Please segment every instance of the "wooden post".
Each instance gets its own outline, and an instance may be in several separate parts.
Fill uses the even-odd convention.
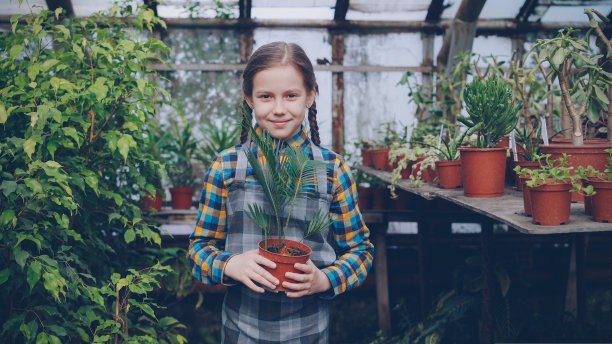
[[[332,147],[333,151],[339,154],[344,154],[344,76],[343,72],[332,72]],[[332,30],[330,32],[332,47],[332,65],[343,65],[344,54],[345,50],[345,33],[343,32]]]
[[[390,338],[392,332],[391,325],[388,284],[386,242],[386,225],[382,225],[378,224],[373,229],[373,235],[375,250],[374,266],[376,281],[377,307],[379,320],[379,328],[385,338]]]
[[[481,222],[481,251],[482,263],[481,267],[482,275],[482,297],[481,322],[479,331],[480,339],[480,343],[485,344],[493,344],[493,332],[494,316],[492,303],[493,301],[491,293],[491,268],[495,265],[491,263],[490,246],[490,241],[493,231],[493,224],[491,220],[487,219]]]
[[[431,68],[429,72],[424,72],[422,75],[423,85],[430,98],[433,92],[433,69],[434,43],[434,39],[435,35],[432,33],[422,33],[423,49],[423,56],[422,67]],[[431,116],[431,112],[426,109],[419,120],[425,121]]]

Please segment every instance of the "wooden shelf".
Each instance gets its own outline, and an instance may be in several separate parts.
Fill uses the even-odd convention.
[[[570,223],[557,226],[546,226],[536,225],[531,222],[532,218],[524,215],[522,194],[513,187],[506,187],[503,196],[492,198],[471,198],[464,195],[463,189],[444,189],[428,184],[421,187],[411,187],[408,180],[400,180],[397,187],[428,200],[438,198],[446,200],[469,210],[506,224],[525,234],[546,234],[579,233],[607,231],[612,231],[612,223],[602,223],[593,221],[590,215],[584,214],[584,203],[571,203]],[[391,172],[377,170],[367,166],[357,166],[356,169],[377,177],[387,183],[391,183]]]

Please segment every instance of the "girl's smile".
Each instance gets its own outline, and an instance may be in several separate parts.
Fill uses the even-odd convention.
[[[246,95],[247,101],[253,110],[257,123],[272,136],[279,139],[287,139],[293,136],[299,131],[305,116],[306,109],[314,102],[315,90],[307,90],[301,72],[291,65],[278,65],[257,72],[253,78],[253,95]]]

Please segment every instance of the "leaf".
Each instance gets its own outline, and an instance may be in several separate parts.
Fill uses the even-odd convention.
[[[609,104],[609,100],[608,98],[602,90],[596,85],[593,88],[597,97],[602,103]]]
[[[117,142],[117,146],[119,149],[120,154],[124,157],[124,161],[127,162],[127,158],[129,153],[130,147],[135,147],[136,143],[131,135],[127,134],[123,134],[119,140]]]
[[[39,280],[41,276],[42,265],[39,261],[35,260],[30,264],[29,264],[27,272],[27,281],[31,291],[35,285]]]
[[[600,117],[600,109],[598,105],[596,100],[591,99],[588,103],[586,114],[587,117],[591,123],[596,123],[599,121]]]
[[[27,187],[35,193],[41,193],[43,190],[42,186],[36,179],[30,178],[28,178],[24,180],[24,181]]]
[[[91,174],[86,175],[85,180],[85,182],[97,193],[95,194],[99,194],[98,185],[98,179],[93,173]]]
[[[554,66],[558,68],[559,65],[565,60],[566,54],[567,49],[561,47],[556,50],[552,58],[551,62]]]
[[[80,148],[81,140],[81,139],[79,135],[74,127],[63,127],[62,130],[64,134],[71,137],[77,144]]]
[[[136,80],[137,86],[142,95],[144,96],[144,88],[145,88],[147,84],[147,80],[142,79],[138,79]]]
[[[49,342],[52,344],[62,344],[61,340],[56,336],[54,335],[48,335],[49,337]]]
[[[46,329],[47,328],[54,332],[59,336],[66,336],[67,334],[66,330],[62,327],[55,325],[46,325]]]
[[[94,94],[95,94],[97,100],[100,101],[106,97],[108,91],[108,87],[99,81],[102,78],[99,78],[94,85],[90,86],[89,91],[90,91]]]
[[[22,53],[23,49],[24,48],[20,45],[13,45],[9,51],[9,56],[11,59],[15,59],[16,58]]]
[[[11,274],[9,269],[7,268],[6,268],[1,271],[0,272],[0,285],[1,285],[7,281]]]
[[[4,225],[2,226],[6,225],[13,220],[14,217],[15,219],[15,214],[13,210],[11,209],[5,209],[0,216],[0,224]]]
[[[124,239],[126,243],[129,243],[135,240],[136,234],[135,236],[135,231],[132,229],[128,229],[124,234]]]
[[[7,197],[9,197],[17,188],[17,183],[11,180],[4,180],[0,185],[0,190],[2,190],[4,195]]]
[[[0,124],[5,124],[8,118],[8,114],[6,110],[5,105],[2,103],[0,103]]]
[[[15,258],[15,260],[21,268],[24,268],[26,262],[28,257],[30,256],[29,252],[26,251],[21,249],[20,247],[16,246],[17,247],[13,247],[13,254]]]
[[[36,340],[36,344],[48,344],[48,337],[46,333],[44,332],[40,332],[37,336]]]
[[[31,160],[31,157],[35,150],[36,142],[33,138],[30,138],[24,142],[23,147],[25,152]]]
[[[52,168],[60,168],[63,166],[57,162],[52,160],[49,160],[45,162],[46,165]]]

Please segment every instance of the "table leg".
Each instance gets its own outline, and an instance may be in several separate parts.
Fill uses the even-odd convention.
[[[378,227],[373,230],[373,235],[375,250],[375,254],[374,265],[376,285],[377,305],[379,323],[379,327],[385,338],[390,338],[392,333],[391,328],[391,321],[389,301],[389,294],[387,268],[386,232],[386,228]]]
[[[493,230],[493,222],[484,220],[481,224],[481,249],[482,263],[481,267],[482,279],[482,287],[481,291],[482,295],[481,321],[480,332],[480,343],[485,344],[493,344],[493,332],[494,316],[492,308],[491,283],[491,268],[493,265],[491,261],[490,248],[490,241]]]

